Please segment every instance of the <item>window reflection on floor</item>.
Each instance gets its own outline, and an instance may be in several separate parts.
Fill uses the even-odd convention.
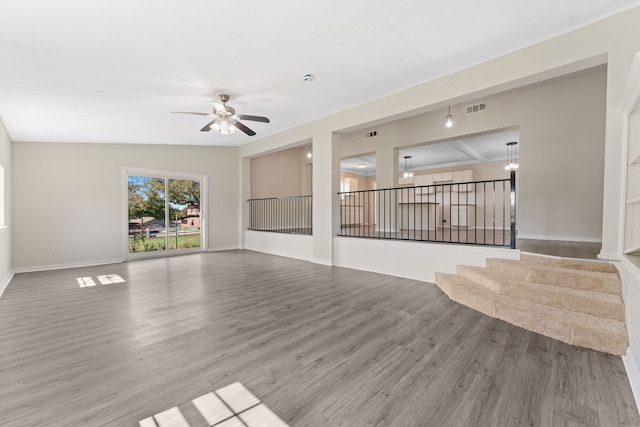
[[[95,276],[100,284],[105,285],[120,283],[124,283],[125,281],[120,275],[116,274],[109,274],[105,275],[101,275]],[[80,287],[93,287],[97,285],[97,284],[92,277],[81,277],[76,279]]]

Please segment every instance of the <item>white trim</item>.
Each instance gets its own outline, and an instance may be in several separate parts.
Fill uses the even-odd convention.
[[[634,55],[626,80],[624,87],[623,96],[620,106],[623,113],[628,116],[634,109],[640,98],[640,50],[634,54]]]
[[[626,200],[627,194],[627,176],[629,164],[637,161],[637,158],[628,159],[629,143],[629,127],[630,117],[637,105],[640,99],[640,51],[635,53],[625,81],[624,89],[620,105],[620,110],[623,114],[622,127],[622,142],[620,176],[622,186],[619,188],[621,200],[626,202],[620,212],[620,218],[618,232],[619,236],[618,241],[619,251],[625,253],[630,251],[625,249],[626,219],[626,205],[630,202]]]
[[[567,236],[550,236],[530,234],[517,234],[518,239],[544,240],[555,241],[583,242],[584,243],[602,243],[602,238],[597,238],[595,237],[591,238],[587,237]]]
[[[620,261],[621,259],[620,254],[618,253],[604,252],[601,251],[597,256],[598,260],[616,261]]]
[[[16,273],[23,273],[44,271],[53,270],[67,269],[72,268],[87,267],[120,263],[125,262],[127,259],[110,259],[106,260],[98,260],[82,262],[78,263],[60,264],[47,265],[26,267],[22,268],[15,268],[13,271]]]
[[[622,357],[623,362],[632,391],[634,397],[636,402],[636,407],[640,409],[640,371],[638,367],[634,362],[634,358],[629,347],[628,347],[626,355]]]
[[[625,323],[627,327],[629,342],[629,346],[623,360],[631,388],[638,407],[640,407],[640,370],[638,363],[640,355],[634,354],[632,348],[639,349],[638,338],[640,325],[636,325],[633,320],[633,313],[637,313],[640,307],[632,305],[640,300],[640,270],[628,257],[623,256],[620,262],[615,264],[620,274],[622,282],[622,296],[625,306]]]
[[[316,258],[312,258],[311,260],[310,258],[310,262],[321,265],[330,266],[334,266],[334,264],[333,262],[329,260]]]
[[[11,281],[15,275],[15,271],[11,270],[10,269],[9,273],[0,284],[0,296],[1,298],[8,285]]]
[[[240,249],[240,247],[236,245],[232,246],[223,246],[210,248],[205,252],[214,252],[231,250],[235,250]]]

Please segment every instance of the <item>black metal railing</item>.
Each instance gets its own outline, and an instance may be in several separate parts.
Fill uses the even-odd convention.
[[[304,196],[296,196],[272,198],[249,199],[249,230],[277,232],[282,233],[312,235],[312,195],[306,195]]]
[[[510,179],[468,182],[464,183],[443,183],[434,185],[345,192],[338,193],[341,201],[341,217],[340,236],[452,243],[463,244],[515,247],[515,232],[516,228],[515,213],[515,174],[513,170]]]

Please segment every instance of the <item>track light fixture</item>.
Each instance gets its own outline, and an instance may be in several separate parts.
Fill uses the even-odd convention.
[[[450,128],[453,126],[453,122],[451,112],[451,108],[449,105],[448,109],[448,113],[446,117],[445,127]]]

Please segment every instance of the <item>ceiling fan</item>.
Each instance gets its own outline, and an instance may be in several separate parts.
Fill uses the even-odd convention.
[[[256,121],[257,122],[270,123],[270,120],[266,117],[250,115],[236,114],[235,109],[225,104],[229,101],[230,96],[226,94],[219,94],[220,102],[213,101],[213,113],[188,112],[176,111],[171,113],[199,115],[214,117],[212,121],[206,124],[200,131],[207,132],[213,129],[226,137],[237,129],[250,136],[257,134],[251,129],[242,123],[240,120]]]

